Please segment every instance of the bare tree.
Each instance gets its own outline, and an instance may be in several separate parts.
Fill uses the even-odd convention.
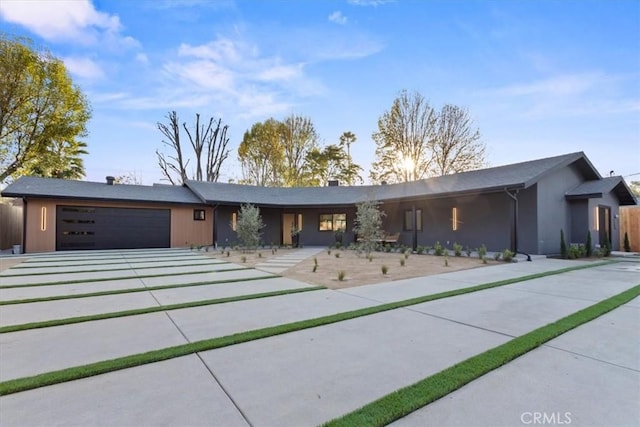
[[[284,152],[284,185],[291,187],[301,186],[305,185],[303,166],[308,153],[317,147],[318,136],[310,119],[298,116],[292,115],[285,119],[282,124],[281,139]]]
[[[228,157],[230,151],[227,147],[229,140],[227,136],[228,125],[222,126],[221,118],[217,122],[211,117],[206,125],[200,123],[200,114],[196,114],[195,129],[191,132],[183,121],[182,126],[188,137],[195,156],[195,174],[191,174],[193,179],[201,181],[215,182],[219,179],[221,166]],[[166,116],[170,124],[157,123],[158,128],[167,139],[162,142],[176,154],[167,156],[156,149],[159,166],[166,180],[174,185],[184,183],[188,178],[187,168],[191,159],[185,156],[180,139],[180,131],[179,120],[176,112],[172,111]],[[203,170],[203,152],[207,153]],[[173,176],[178,174],[179,180]]]
[[[412,181],[424,178],[428,175],[431,164],[430,148],[434,141],[437,119],[437,113],[429,104],[421,94],[417,92],[410,94],[404,89],[395,100],[390,111],[385,112],[378,122],[378,131],[371,136],[376,143],[376,161],[371,172],[371,179],[375,182],[387,181],[392,182]]]
[[[485,159],[486,145],[481,142],[479,130],[472,130],[472,122],[467,109],[448,104],[441,109],[438,120],[437,134],[432,149],[433,160],[432,167],[432,175],[439,176],[482,168],[486,163]]]

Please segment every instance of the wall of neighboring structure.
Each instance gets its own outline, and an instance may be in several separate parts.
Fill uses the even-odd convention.
[[[28,199],[24,209],[26,209],[26,240],[24,244],[26,252],[50,252],[56,250],[56,206],[60,205],[69,206],[82,206],[128,208],[160,208],[171,209],[171,247],[180,247],[187,246],[192,243],[197,244],[211,244],[213,228],[213,209],[200,205],[189,206],[179,205],[162,205],[150,203],[137,203],[45,199]],[[205,209],[205,221],[193,221],[193,209]]]
[[[583,183],[584,179],[578,169],[573,164],[545,176],[538,181],[537,201],[538,207],[538,253],[543,254],[560,254],[560,229],[564,230],[566,242],[570,242],[574,239],[581,239],[580,235],[573,237],[570,216],[571,210],[568,202],[565,197],[566,192]]]

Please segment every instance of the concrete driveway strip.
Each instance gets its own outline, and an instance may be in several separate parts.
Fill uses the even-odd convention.
[[[637,326],[640,322],[640,308],[627,304],[549,342],[545,345],[478,379],[460,389],[392,424],[396,426],[422,426],[426,425],[451,426],[490,426],[541,425],[546,418],[546,425],[611,426],[637,426],[640,419],[640,332]]]
[[[0,334],[0,381],[4,381],[101,361],[162,348],[183,344],[187,342],[183,335],[175,327],[165,313],[159,312],[139,316],[109,319],[55,327]]]
[[[394,281],[378,284],[343,289],[339,291],[346,293],[372,299],[383,302],[391,302],[441,292],[468,287],[500,280],[510,279],[527,275],[551,271],[573,266],[587,264],[583,262],[579,263],[564,260],[542,259],[531,262],[524,262],[471,269],[454,272]]]
[[[0,397],[0,424],[4,426],[38,426],[53,425],[78,426],[225,426],[233,427],[248,425],[230,400],[195,354],[183,357],[98,376]]]
[[[109,291],[115,291],[136,288],[145,288],[144,284],[141,279],[120,279],[120,280],[80,283],[61,285],[47,285],[31,287],[0,288],[0,301],[18,300],[32,298],[41,298],[65,295],[79,295],[96,292]]]

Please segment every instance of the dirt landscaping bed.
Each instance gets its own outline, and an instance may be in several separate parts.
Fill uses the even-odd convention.
[[[477,268],[501,263],[488,258],[485,265],[477,256],[471,257],[464,255],[460,257],[447,256],[448,266],[445,265],[445,256],[410,254],[407,259],[401,253],[372,252],[372,262],[367,259],[365,254],[358,255],[355,250],[345,249],[324,249],[315,256],[318,266],[314,272],[314,257],[309,258],[281,273],[282,276],[313,284],[322,285],[330,288],[337,289],[430,275],[473,268]],[[258,264],[266,262],[270,258],[284,256],[296,250],[288,248],[279,248],[275,250],[268,248],[262,248],[255,251],[244,252],[240,250],[212,250],[199,252],[211,257],[249,267],[254,267]],[[344,271],[344,277],[342,281],[338,280],[339,271]],[[383,265],[387,266],[387,274],[383,275],[381,270]],[[404,259],[404,266],[401,265],[400,259]]]

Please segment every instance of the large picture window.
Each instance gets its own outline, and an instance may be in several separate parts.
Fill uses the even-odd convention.
[[[320,214],[319,219],[319,231],[331,231],[346,230],[347,225],[346,220],[346,213],[335,213],[333,214]]]

